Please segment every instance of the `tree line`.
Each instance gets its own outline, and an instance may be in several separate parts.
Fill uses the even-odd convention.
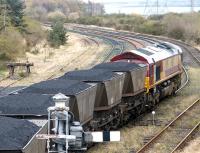
[[[25,25],[23,17],[24,17],[24,13],[25,5],[24,1],[18,0],[0,0],[0,6],[1,6],[0,8],[1,20],[4,20],[0,23],[2,24],[3,22],[4,29],[7,25],[8,27],[10,24],[15,27],[17,27],[22,30],[23,30],[26,25]]]

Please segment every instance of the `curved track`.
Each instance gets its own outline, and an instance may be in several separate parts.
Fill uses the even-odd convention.
[[[193,53],[192,55],[190,49],[188,49],[186,45],[185,47],[185,44],[181,44],[180,42],[176,40],[175,43],[173,42],[175,41],[168,38],[167,38],[145,35],[141,34],[129,33],[113,31],[109,31],[101,29],[84,27],[80,26],[75,26],[74,29],[76,29],[76,32],[79,32],[86,31],[84,32],[88,34],[88,33],[98,35],[105,37],[121,39],[125,41],[126,41],[132,45],[132,48],[130,49],[135,49],[143,47],[146,45],[155,45],[156,43],[160,43],[164,41],[168,41],[177,45],[181,47],[181,48],[185,50],[183,54],[187,54],[187,55],[184,55],[184,61],[185,65],[198,65],[199,63],[194,62],[194,63],[191,64],[191,62],[190,58],[188,58],[188,54],[194,59],[196,59],[196,55],[195,57]],[[183,83],[182,81],[182,86],[175,92],[177,93],[180,91],[188,84],[189,80],[189,76],[186,69],[184,65],[183,66],[183,70],[185,75],[185,79]],[[177,43],[178,42],[180,43]],[[192,61],[193,62],[193,59]]]
[[[152,44],[158,43],[162,41],[168,41],[173,43],[181,47],[184,51],[184,60],[185,64],[191,65],[196,67],[200,65],[200,57],[197,49],[194,48],[189,45],[179,41],[170,39],[169,38],[159,37],[152,36],[139,34],[131,33],[128,34],[124,32],[117,32],[94,29],[78,27],[81,29],[77,29],[71,32],[77,32],[84,35],[88,36],[88,40],[84,40],[87,45],[90,45],[90,43],[94,43],[98,46],[99,46],[98,42],[90,37],[96,37],[102,39],[108,44],[112,47],[111,48],[108,52],[108,53],[104,58],[102,62],[105,62],[109,60],[109,58],[115,55],[123,52],[129,49],[133,49],[138,48],[145,46],[145,44]],[[137,152],[139,153],[144,152],[148,148],[155,142],[162,137],[160,137],[166,131],[172,127],[173,129],[177,121],[183,120],[185,113],[188,120],[187,115],[190,110],[190,114],[193,110],[196,114],[196,110],[197,106],[200,110],[200,101],[198,98],[198,100],[194,102],[194,104],[189,107],[179,115],[158,134],[151,140],[142,148]],[[173,152],[180,148],[182,145],[196,129],[200,125],[199,121],[198,123],[188,128],[191,130],[185,130],[184,133],[184,137],[180,139],[179,140],[176,144],[172,151]],[[5,90],[19,81],[23,80],[25,78],[21,78],[19,79],[14,81],[0,90],[0,93]],[[183,68],[186,75],[186,80],[182,87],[178,90],[177,91],[177,92],[187,85],[189,78],[186,70],[184,66]],[[56,73],[49,77],[48,79],[52,79],[57,73],[56,71]],[[58,71],[62,71],[65,67],[61,67]],[[1,80],[0,81],[1,82],[8,78],[4,78],[5,79]],[[71,62],[74,62],[75,58],[73,61],[73,58]],[[193,60],[190,59],[192,58]]]
[[[196,121],[192,126],[190,123],[190,126],[182,128],[182,130],[182,131],[174,134],[171,130],[172,128],[179,129],[182,127],[177,127],[183,125],[178,124],[175,128],[176,122],[186,122],[189,120],[187,116],[190,113],[189,117],[190,119],[193,113],[193,117],[196,116],[200,115],[198,109],[196,109],[198,103],[198,108],[200,107],[199,104],[200,98],[196,101],[179,115],[169,124],[160,132],[154,137],[144,146],[138,151],[138,153],[142,153],[149,149],[153,143],[159,142],[157,140],[163,141],[163,139],[162,138],[163,133],[172,133],[171,138],[173,137],[177,137],[177,141],[171,143],[172,148],[171,153],[173,153],[179,149],[181,149],[185,143],[191,136],[199,127],[200,126],[200,122],[197,117]],[[132,38],[134,39],[141,40],[146,43],[154,45],[156,43],[167,41],[177,45],[181,47],[183,51],[183,57],[184,57],[183,61],[184,65],[189,66],[187,65],[194,67],[199,67],[200,65],[200,51],[195,48],[183,42],[163,37],[159,37],[140,34],[136,34],[134,33],[130,34],[113,31],[109,32],[108,31],[100,30],[100,33],[108,33],[110,37],[119,38],[124,38],[128,39]],[[176,93],[180,91],[187,85],[189,81],[189,77],[186,69],[183,65],[183,69],[185,76],[185,80],[182,84],[182,85],[176,92]],[[91,29],[96,32],[97,30]],[[184,121],[183,118],[187,118]],[[163,142],[165,143],[169,143],[165,141]],[[185,115],[187,117],[182,117]],[[194,110],[191,108],[195,108]],[[178,136],[175,134],[179,134]]]

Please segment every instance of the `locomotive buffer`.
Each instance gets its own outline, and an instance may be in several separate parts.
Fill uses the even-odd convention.
[[[48,133],[46,134],[38,134],[37,137],[39,139],[46,139],[47,141],[47,147],[48,153],[67,153],[71,151],[74,152],[87,150],[87,144],[91,144],[93,142],[103,142],[116,141],[120,141],[120,131],[115,131],[93,132],[84,132],[83,129],[82,125],[78,122],[74,121],[74,117],[72,112],[69,111],[69,98],[64,95],[60,93],[53,97],[54,103],[55,101],[55,106],[53,107],[49,107],[48,110]]]

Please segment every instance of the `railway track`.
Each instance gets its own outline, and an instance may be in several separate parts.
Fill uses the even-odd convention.
[[[69,31],[76,33],[77,33],[91,37],[96,37],[100,39],[104,40],[105,43],[111,46],[111,50],[110,48],[109,51],[106,52],[110,52],[108,54],[103,61],[107,61],[105,59],[108,59],[110,54],[111,57],[111,55],[115,55],[121,53],[125,50],[125,46],[123,42],[122,44],[121,40],[120,42],[111,37],[107,37],[102,35],[99,33],[90,33],[81,31],[71,30]]]
[[[85,30],[90,33],[94,33],[96,35],[102,35],[110,38],[114,38],[121,39],[127,41],[134,46],[135,49],[142,47],[144,47],[144,42],[147,42],[149,44],[153,44],[160,43],[166,40],[167,39],[162,40],[154,39],[152,39],[156,37],[154,36],[149,36],[145,35],[145,36],[141,34],[137,35],[139,34],[132,33],[132,35],[126,33],[120,32],[114,32],[101,30],[95,29],[90,29],[82,27],[75,27],[77,28],[81,28],[81,31],[83,31]],[[185,75],[185,81],[181,84],[184,84],[174,93],[178,93],[180,91],[188,84],[189,80],[189,76],[185,67],[186,66],[183,66],[183,70]],[[186,45],[176,43],[177,45],[182,47],[186,51],[189,53],[190,53],[190,49],[183,45]],[[191,54],[191,55],[194,59],[197,58],[193,55],[195,54]],[[169,39],[168,38],[167,41],[174,43]],[[142,39],[143,43],[140,42]],[[106,60],[102,61],[105,62]],[[151,37],[153,38],[148,38]],[[157,36],[156,38],[158,38]]]
[[[172,138],[177,137],[176,142],[171,142],[172,143],[166,146],[172,149],[171,150],[170,153],[173,153],[185,146],[184,145],[192,136],[198,129],[200,125],[200,121],[198,117],[200,115],[198,111],[200,107],[199,104],[199,98],[198,100],[179,115],[159,133],[154,137],[144,146],[144,151],[142,147],[138,152],[139,153],[148,152],[148,149],[149,148],[151,147],[151,144],[158,144],[158,140],[162,141],[161,142],[160,144],[170,142],[169,140],[170,139],[174,139]],[[161,43],[159,42],[167,41],[175,44],[181,47],[184,51],[184,61],[185,65],[189,65],[193,67],[198,67],[200,64],[200,51],[195,48],[183,42],[167,38],[142,35],[130,35],[124,34],[124,37],[128,37],[127,38],[131,37],[137,39],[139,39],[145,41],[150,44]],[[189,80],[189,76],[188,74],[185,66],[183,66],[183,70],[185,75],[185,80],[182,84],[182,86],[175,92],[177,93],[180,91],[188,84]],[[190,120],[193,116],[197,116],[197,121],[193,124],[186,127],[182,127],[182,124],[177,124],[177,122],[185,123],[186,121],[190,121]],[[171,132],[171,135],[167,142],[164,140],[160,136],[166,135],[170,132]],[[150,150],[149,152],[153,152],[152,153],[156,152],[156,150]],[[195,109],[196,104],[198,104],[198,108],[196,110],[196,107]],[[120,37],[122,34],[119,33]],[[191,116],[190,113],[191,113],[193,114]],[[112,36],[110,32],[110,36]],[[194,108],[193,110],[190,109]],[[116,35],[116,33],[113,34]],[[189,115],[187,116],[188,113]]]
[[[191,57],[195,60],[198,66],[200,66],[200,51],[197,49],[188,44],[181,41],[165,37],[154,36],[152,35],[141,34],[130,32],[111,31],[106,30],[92,29],[94,31],[101,31],[99,32],[110,34],[111,36],[120,38],[121,36],[122,38],[124,37],[130,41],[130,39],[134,39],[135,41],[136,42],[140,44],[141,43],[137,40],[142,40],[148,43],[153,44],[163,42],[163,41],[167,41],[175,44],[179,46],[184,49],[187,53],[189,53]],[[87,29],[89,28],[85,28],[81,27],[83,29]],[[185,63],[188,64],[188,63],[189,62]]]
[[[16,92],[22,89],[24,89],[24,87],[18,87],[20,88],[16,87],[16,88],[12,86],[14,85],[21,81],[25,79],[27,77],[20,77],[19,79],[13,80],[9,79],[9,77],[6,77],[2,79],[1,78],[0,83],[8,81],[7,82],[9,83],[5,83],[3,87],[0,86],[1,87],[0,90],[0,97],[5,96],[14,92]],[[100,46],[98,41],[92,38],[91,38],[88,37],[83,40],[85,44],[89,46],[93,44],[92,43],[96,45],[98,47]],[[63,71],[64,70],[66,66],[61,66],[57,65],[58,69],[55,73],[46,78],[46,80],[48,80],[52,79],[57,76],[58,73]],[[75,62],[76,59],[79,58],[85,54],[85,52],[83,52],[83,53],[79,55],[75,58],[72,59],[67,65],[71,63]]]
[[[20,89],[23,89],[25,87],[16,87],[10,88],[15,84],[16,84],[20,81],[24,80],[26,77],[22,77],[16,80],[10,80],[9,77],[5,77],[4,79],[0,81],[1,84],[1,82],[6,80],[10,81],[12,81],[8,83],[2,87],[1,86],[0,93],[0,97],[5,96],[14,92]]]
[[[111,46],[111,49],[109,49],[108,54],[102,59],[102,63],[108,61],[110,57],[114,56],[115,55],[123,52],[125,48],[123,43],[121,41],[120,43],[117,41],[111,38],[104,38],[105,42]],[[11,83],[6,84],[5,86],[0,89],[0,96],[4,96],[10,94],[19,90],[20,90],[20,88],[15,89],[15,87],[13,90],[9,88],[13,87],[12,86],[25,79],[27,77],[23,77],[21,78],[16,80],[12,80]],[[91,45],[91,43],[93,43],[98,47],[100,46],[98,41],[93,38],[90,36],[98,38],[100,37],[97,35],[86,35],[88,36],[87,39],[82,40],[84,41],[86,45]],[[57,74],[65,69],[65,66],[61,66],[57,71],[46,79],[47,80],[49,80],[55,78]],[[75,62],[76,59],[79,58],[85,54],[84,52],[77,57],[73,59],[69,62],[69,64]],[[9,79],[9,77],[6,77],[1,80],[0,79],[0,83],[4,81]],[[22,90],[24,88],[23,86]]]
[[[90,29],[82,27],[76,27],[74,28],[78,31],[77,32],[81,33],[79,32],[87,34],[89,33],[92,34],[96,36],[100,36],[99,35],[105,38],[113,39],[113,38],[123,41],[127,42],[132,46],[132,50],[134,48],[136,48],[134,49],[144,47],[144,43],[141,42],[136,39],[120,35],[119,35],[115,33],[102,31],[100,30]]]
[[[154,144],[161,140],[160,142],[163,143],[163,138],[162,140],[161,136],[166,135],[167,132],[171,132],[172,134],[176,133],[176,136],[180,136],[180,139],[177,139],[177,142],[173,142],[168,146],[172,149],[171,153],[172,153],[181,148],[184,144],[198,128],[199,128],[200,124],[198,116],[200,115],[198,109],[199,111],[200,105],[200,99],[198,99],[189,107],[177,117],[169,124],[157,135],[150,140],[144,147],[147,146],[147,147],[148,148],[144,149],[144,152],[148,151],[149,147],[151,150],[153,145],[154,148]],[[135,40],[140,38],[138,38],[133,36],[133,39],[131,39],[127,36],[113,36],[110,34],[105,36],[111,40],[107,42],[111,44],[111,50],[105,58],[103,62],[107,61],[114,51],[114,53],[116,53],[115,49],[116,45],[115,42],[111,42],[116,40],[115,39],[125,41],[132,42],[135,47],[135,48],[139,47],[139,43],[141,45],[143,45],[138,42],[140,41],[135,41],[137,43],[133,43],[134,41]],[[118,51],[122,52],[126,49],[124,49],[123,41],[121,46],[120,44],[118,48],[119,49]],[[188,121],[191,117],[195,119],[194,123],[188,123],[186,127],[187,120]],[[156,40],[150,40],[150,37],[148,41],[147,39],[144,41],[150,42],[155,44]],[[197,54],[191,53],[192,56],[197,57],[194,59],[198,59]],[[5,87],[8,88],[14,84],[15,84],[15,81],[12,83]],[[22,79],[16,80],[16,84],[19,81],[23,80],[25,78],[20,78]],[[58,71],[62,71],[65,67],[61,67]],[[52,76],[47,79],[52,79],[57,73]],[[187,49],[191,46],[188,46],[188,48],[184,46],[186,51],[190,49]],[[75,60],[74,58],[71,62],[72,62],[76,61]],[[175,137],[173,134],[170,138]],[[110,39],[113,37],[115,38],[114,40]],[[97,35],[100,33],[94,33]],[[187,78],[187,82],[184,84],[187,84],[188,80]],[[184,68],[185,72],[187,71]],[[91,42],[87,42],[88,44]],[[78,56],[81,57],[81,56],[82,55]],[[195,61],[198,62],[198,60]],[[181,89],[182,88],[178,89],[181,90]],[[150,146],[147,145],[150,144]],[[183,125],[184,122],[184,127]],[[137,152],[140,153],[142,152]]]
[[[162,145],[163,144],[167,145],[167,146],[169,153],[173,153],[182,148],[186,142],[199,127],[200,125],[200,117],[199,119],[200,113],[200,99],[198,99],[180,114],[171,122],[163,129],[157,134],[146,144],[138,151],[136,152],[139,153],[152,152],[156,152],[156,144]]]

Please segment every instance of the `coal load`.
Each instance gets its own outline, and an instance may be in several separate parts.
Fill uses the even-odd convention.
[[[111,71],[103,69],[88,69],[90,70],[86,70],[72,71],[67,73],[62,77],[61,78],[65,79],[78,80],[88,82],[100,82],[108,80],[110,80],[118,74],[116,74],[111,72]]]
[[[25,120],[21,120],[7,117],[0,117],[0,152],[8,152],[17,153],[22,152],[22,151],[25,146],[31,139],[39,130],[39,127],[34,124],[30,122]]]
[[[5,97],[0,98],[0,115],[9,116],[15,116],[19,117],[26,116],[47,116],[48,112],[47,113],[47,108],[55,105],[53,101],[52,100],[51,96],[47,95],[37,94],[27,93],[23,93],[21,94],[17,94],[9,95]]]
[[[107,110],[116,105],[119,103],[120,103],[122,94],[122,89],[124,81],[124,74],[122,73],[116,73],[109,70],[101,69],[88,69],[90,70],[86,70],[72,71],[67,73],[60,79],[69,79],[83,81],[89,83],[96,83],[97,85],[97,90],[95,102],[95,111]]]
[[[31,86],[23,90],[22,93],[34,93],[47,94],[51,94],[53,95],[58,93],[62,93],[69,96],[70,95],[75,95],[90,87],[90,85],[83,82],[71,80],[54,79],[56,80],[51,80],[45,81],[31,85]]]
[[[30,93],[45,94],[53,96],[54,95],[58,93],[60,93],[65,94],[65,95],[70,97],[69,105],[70,109],[74,114],[75,116],[75,120],[79,121],[82,123],[84,123],[93,118],[94,105],[97,87],[94,85],[89,84],[79,81],[72,80],[66,79],[65,80],[61,79],[53,79],[55,80],[50,80],[41,82],[30,86],[22,91],[20,92],[23,93]]]
[[[144,85],[146,74],[146,65],[142,64],[138,64],[125,62],[111,62],[109,63],[103,63],[95,66],[93,69],[105,69],[110,70],[114,72],[123,72],[125,75],[125,77],[123,89],[123,93],[124,95],[129,94],[135,94],[140,92],[144,90]]]
[[[117,72],[123,72],[132,71],[132,70],[141,68],[142,67],[138,64],[125,62],[111,62],[107,63],[102,63],[97,65],[92,68],[97,69],[105,69]]]

